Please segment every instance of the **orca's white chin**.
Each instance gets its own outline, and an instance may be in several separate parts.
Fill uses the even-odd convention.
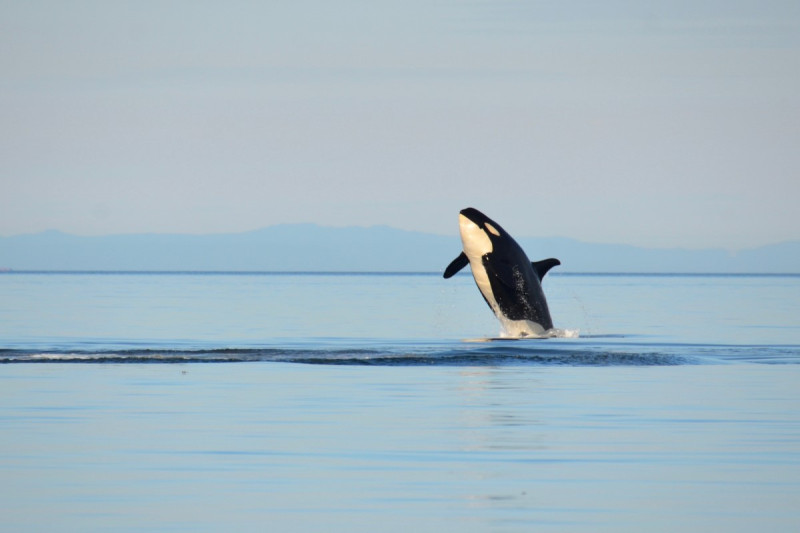
[[[493,251],[493,245],[490,239],[484,230],[468,218],[460,214],[459,217],[459,224],[464,253],[469,261],[474,279],[478,288],[493,311],[497,316],[501,315],[500,309],[492,290],[490,281],[483,263],[483,257]]]
[[[486,232],[471,220],[463,215],[459,214],[459,226],[464,252],[471,262],[478,260],[484,255],[493,251],[493,245],[489,237]]]

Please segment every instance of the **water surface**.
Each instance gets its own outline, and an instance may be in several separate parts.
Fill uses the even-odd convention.
[[[8,531],[194,530],[399,531],[411,528],[427,531],[710,531],[794,530],[800,527],[800,339],[797,316],[800,278],[789,276],[548,276],[545,286],[556,327],[580,331],[579,338],[480,342],[501,332],[468,275],[444,281],[436,275],[0,274],[0,359],[9,364],[0,365],[0,511]]]

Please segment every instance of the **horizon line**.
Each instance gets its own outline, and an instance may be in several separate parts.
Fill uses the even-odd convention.
[[[397,271],[311,270],[154,270],[95,270],[77,269],[73,270],[57,269],[53,270],[0,268],[0,275],[6,274],[63,275],[222,275],[243,275],[284,276],[294,275],[303,276],[442,276],[442,271]],[[548,277],[553,276],[585,276],[612,277],[617,276],[646,277],[800,277],[800,272],[783,272],[779,273],[761,272],[693,272],[593,271],[556,271],[548,273]],[[472,277],[471,273],[465,271],[454,275]]]

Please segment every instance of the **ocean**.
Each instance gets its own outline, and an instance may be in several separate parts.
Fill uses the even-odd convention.
[[[0,529],[6,531],[406,531],[712,531],[800,531],[800,275],[547,275],[544,288],[559,338],[507,340],[468,273],[446,280],[433,273],[269,273],[3,272],[0,277]]]

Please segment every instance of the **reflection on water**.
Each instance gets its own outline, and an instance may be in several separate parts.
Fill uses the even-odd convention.
[[[516,383],[513,376],[518,373],[513,371],[501,374],[498,369],[482,368],[480,369],[466,369],[460,372],[461,380],[457,389],[460,397],[459,421],[460,433],[464,442],[463,450],[473,452],[500,450],[524,450],[541,449],[546,446],[546,436],[542,433],[544,429],[538,414],[539,406],[535,405],[536,394],[528,395],[535,387],[538,380],[526,373],[526,383]]]

